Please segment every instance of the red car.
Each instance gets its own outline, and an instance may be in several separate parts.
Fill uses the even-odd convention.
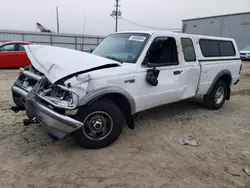
[[[0,45],[0,68],[17,68],[24,67],[30,64],[32,64],[31,63],[25,51],[24,46],[25,45],[29,45],[32,43],[28,42],[24,42],[23,41],[19,42],[7,42]]]

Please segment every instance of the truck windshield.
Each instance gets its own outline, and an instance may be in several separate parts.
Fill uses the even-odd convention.
[[[121,62],[132,63],[136,63],[136,62],[140,55],[149,37],[149,34],[141,33],[120,33],[116,34],[112,34],[108,36],[102,41],[100,45],[98,45],[96,49],[92,52],[92,54],[111,59]]]

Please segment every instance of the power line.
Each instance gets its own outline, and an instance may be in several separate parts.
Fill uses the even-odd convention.
[[[146,28],[160,30],[166,30],[177,31],[181,31],[181,29],[180,28],[176,29],[170,28],[162,28],[150,26],[142,24],[140,24],[130,20],[123,17],[120,17],[120,19],[133,25]]]
[[[163,28],[150,26],[134,22],[134,21],[127,19],[123,17],[122,18],[122,14],[120,10],[119,9],[120,5],[119,4],[119,0],[115,0],[116,4],[115,5],[115,10],[112,11],[111,16],[115,18],[115,32],[119,31],[118,30],[118,19],[120,19],[133,25],[145,28],[159,30],[163,30],[178,31],[182,31],[182,29],[180,28],[176,29],[170,28]]]

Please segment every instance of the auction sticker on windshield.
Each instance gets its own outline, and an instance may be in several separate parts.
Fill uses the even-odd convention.
[[[133,41],[144,42],[146,38],[147,37],[140,36],[132,36],[128,39]]]

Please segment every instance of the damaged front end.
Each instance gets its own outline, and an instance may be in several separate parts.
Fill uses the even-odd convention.
[[[85,99],[89,84],[89,72],[97,70],[120,66],[121,66],[121,63],[109,59],[74,50],[50,46],[36,45],[28,45],[24,47],[32,65],[22,69],[18,78],[12,87],[13,105],[12,110],[16,112],[20,110],[25,110],[29,119],[25,122],[28,124],[33,121],[38,121],[44,124],[50,134],[60,139],[73,132],[83,126],[82,122],[77,121],[72,117],[77,113],[79,100]]]
[[[80,97],[77,91],[80,89],[82,91],[79,91],[82,95],[86,93],[82,90],[86,90],[87,83],[81,83],[78,88],[73,87],[69,83],[66,87],[63,83],[57,84],[55,83],[53,84],[44,76],[33,68],[29,66],[28,68],[22,69],[18,79],[16,81],[12,87],[12,92],[14,104],[12,107],[13,111],[17,112],[20,110],[26,110],[26,113],[30,121],[38,121],[45,125],[47,132],[51,134],[55,137],[61,139],[80,128],[83,124],[75,119],[70,115],[65,115],[69,112],[76,111],[78,106],[79,97]]]
[[[29,67],[22,68],[18,78],[13,85],[11,89],[12,92],[13,102],[11,109],[16,113],[20,111],[21,110],[25,110],[25,106],[26,98],[28,94],[36,84],[43,76],[44,75],[35,70],[32,66],[27,66]]]

